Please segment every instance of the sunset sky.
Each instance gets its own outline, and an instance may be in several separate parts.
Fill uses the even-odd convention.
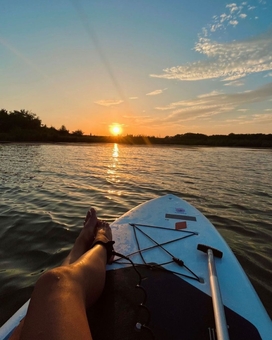
[[[104,0],[14,0],[1,2],[0,25],[0,107],[9,111],[25,109],[37,114],[45,125],[60,128],[63,124],[71,132],[80,128],[85,134],[110,135],[110,128],[116,123],[122,127],[124,134],[165,136],[189,132],[210,134],[249,133],[272,133],[272,1],[257,0],[229,2],[218,0],[169,1],[161,0],[152,1]]]

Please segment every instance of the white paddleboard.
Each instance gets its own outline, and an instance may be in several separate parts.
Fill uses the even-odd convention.
[[[173,195],[166,195],[140,205],[128,212],[111,224],[116,252],[126,256],[129,260],[116,256],[113,264],[107,266],[107,278],[104,292],[92,311],[88,315],[93,337],[99,339],[216,339],[217,331],[215,325],[208,268],[207,255],[197,249],[199,243],[219,250],[223,254],[222,258],[215,257],[215,263],[230,339],[272,339],[272,323],[258,296],[236,258],[224,240],[210,222],[196,209],[185,201]],[[9,335],[26,313],[27,303],[0,329],[0,340],[8,339]],[[101,320],[108,320],[106,325]]]

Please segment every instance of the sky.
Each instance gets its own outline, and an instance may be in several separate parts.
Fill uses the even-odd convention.
[[[0,107],[9,111],[24,109],[36,113],[45,125],[60,128],[63,124],[70,132],[80,129],[87,135],[110,135],[110,127],[118,125],[124,135],[130,134],[161,137],[187,133],[221,134],[238,133],[272,133],[272,1],[254,0],[247,1],[197,0],[188,1],[174,0],[133,1],[125,0],[14,0],[1,2],[0,23]]]

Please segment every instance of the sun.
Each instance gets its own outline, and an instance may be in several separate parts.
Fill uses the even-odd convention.
[[[109,128],[112,135],[117,136],[121,134],[122,132],[122,128],[120,124],[115,123],[111,125],[110,124]]]

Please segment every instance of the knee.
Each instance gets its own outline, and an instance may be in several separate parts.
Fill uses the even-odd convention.
[[[50,270],[44,273],[38,280],[35,287],[39,287],[39,289],[44,288],[48,290],[53,288],[56,289],[64,289],[65,287],[69,287],[72,280],[72,274],[70,269],[66,267],[59,267]]]

